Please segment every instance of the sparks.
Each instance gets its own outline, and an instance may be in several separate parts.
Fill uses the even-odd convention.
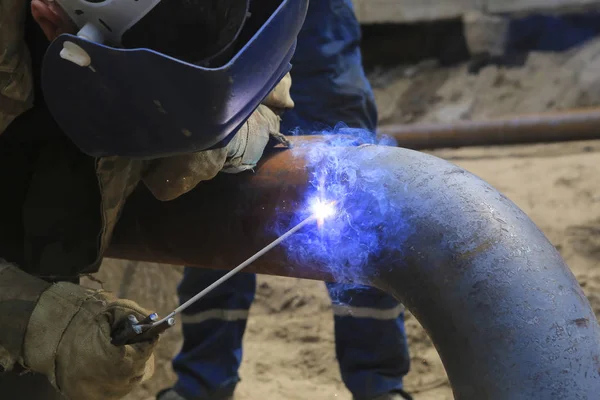
[[[334,216],[336,213],[335,205],[335,201],[324,201],[320,199],[313,199],[310,203],[310,208],[312,213],[316,220],[319,227],[321,227],[325,219]]]

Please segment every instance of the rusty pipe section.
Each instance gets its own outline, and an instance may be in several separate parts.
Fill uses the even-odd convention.
[[[378,231],[382,249],[354,274],[332,268],[326,263],[302,263],[282,247],[255,263],[254,272],[301,278],[345,280],[376,286],[392,294],[406,305],[426,329],[443,359],[456,400],[593,399],[600,393],[600,328],[589,304],[576,280],[554,247],[530,219],[514,204],[484,181],[456,166],[433,156],[401,148],[367,145],[339,150],[339,161],[356,169],[354,193],[367,192],[376,185],[386,189],[385,219],[408,227],[402,235],[389,234],[389,230]],[[157,202],[143,189],[139,189],[128,203],[112,244],[111,253],[114,257],[229,269],[274,238],[272,223],[286,213],[293,214],[301,202],[313,169],[305,160],[312,146],[300,147],[293,151],[281,151],[267,157],[255,174],[223,175],[175,201],[164,203]],[[381,212],[374,204],[365,211]],[[374,181],[372,171],[384,172]]]
[[[387,135],[396,139],[399,146],[417,150],[424,149],[451,148],[472,146],[502,145],[570,141],[600,139],[600,108],[594,108],[557,112],[519,116],[481,121],[469,121],[447,124],[384,125],[379,128],[378,133]]]

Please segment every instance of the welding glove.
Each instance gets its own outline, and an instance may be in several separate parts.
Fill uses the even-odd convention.
[[[49,286],[41,295],[31,315],[23,344],[22,364],[28,369],[46,375],[54,387],[67,398],[73,400],[113,400],[120,399],[129,393],[140,383],[151,377],[154,370],[154,359],[153,352],[157,341],[121,346],[111,345],[111,332],[117,323],[132,313],[140,320],[151,314],[132,301],[118,299],[108,292],[88,289],[78,285],[64,282]]]
[[[270,108],[279,115],[286,110],[294,108],[294,103],[290,95],[290,91],[292,83],[291,76],[288,72],[284,77],[262,102],[266,106]]]
[[[242,127],[233,135],[228,138],[228,142],[221,147],[190,154],[159,159],[150,162],[143,176],[144,183],[157,199],[164,201],[172,200],[192,190],[198,183],[214,178],[219,172],[230,173],[236,173],[253,169],[263,155],[264,150],[271,139],[283,144],[287,144],[287,140],[280,132],[280,116],[285,110],[293,108],[294,104],[290,96],[291,79],[289,72],[263,101]]]

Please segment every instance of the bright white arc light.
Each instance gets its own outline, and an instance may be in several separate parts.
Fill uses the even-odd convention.
[[[320,200],[316,200],[312,202],[310,207],[312,213],[316,219],[320,222],[327,218],[331,217],[336,214],[335,202],[331,201],[327,202]]]

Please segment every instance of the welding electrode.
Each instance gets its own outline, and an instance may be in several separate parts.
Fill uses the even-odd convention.
[[[202,298],[236,274],[302,228],[311,222],[317,220],[320,216],[313,214],[295,226],[287,232],[275,240],[209,286],[184,303],[174,310],[163,319],[158,320],[158,316],[155,312],[143,320],[138,322],[136,317],[131,315],[119,325],[113,334],[112,344],[117,345],[131,344],[151,339],[174,325],[175,321],[174,316],[180,313]]]
[[[251,257],[206,288],[184,303],[177,308],[166,317],[159,321],[152,324],[154,326],[162,323],[180,313],[196,302],[239,272],[243,269],[251,264],[263,255],[305,226],[309,223],[317,219],[317,216],[313,215],[307,218],[281,236],[259,251]]]

